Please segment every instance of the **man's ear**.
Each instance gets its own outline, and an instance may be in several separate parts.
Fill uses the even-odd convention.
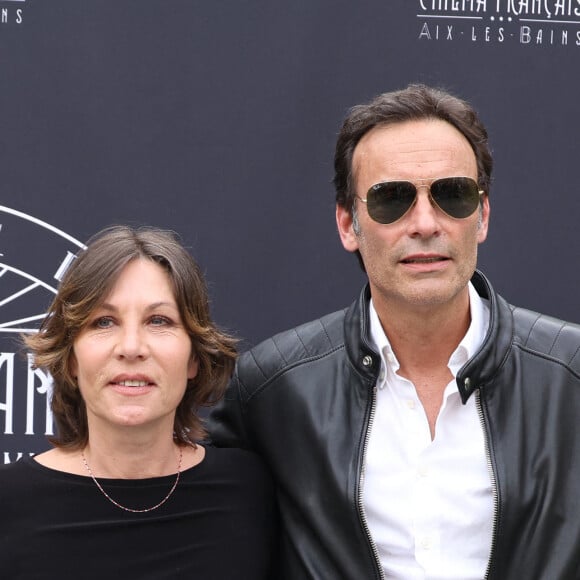
[[[487,237],[489,223],[490,213],[490,207],[488,195],[484,194],[482,199],[479,219],[477,240],[479,244],[480,243],[484,242]]]
[[[336,209],[336,219],[339,235],[344,248],[350,252],[356,252],[359,248],[359,242],[357,233],[355,232],[352,213],[342,206],[337,204]]]

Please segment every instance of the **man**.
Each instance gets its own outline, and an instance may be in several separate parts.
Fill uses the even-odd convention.
[[[300,579],[523,579],[580,579],[580,327],[508,305],[476,269],[477,245],[486,239],[490,214],[489,189],[492,162],[485,129],[470,105],[442,91],[413,84],[402,91],[385,94],[351,111],[339,135],[335,157],[336,219],[344,249],[357,254],[368,276],[368,285],[351,307],[271,338],[242,356],[225,398],[212,415],[210,429],[216,444],[254,448],[268,463],[276,480],[283,528],[280,578]]]

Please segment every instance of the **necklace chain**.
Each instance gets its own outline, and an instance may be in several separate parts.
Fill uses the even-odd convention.
[[[146,513],[155,510],[166,503],[175,490],[180,479],[183,453],[182,447],[180,446],[180,451],[177,475],[172,487],[164,498],[158,503],[152,507],[141,509],[133,509],[122,505],[116,501],[104,490],[102,486],[93,474],[91,469],[82,450],[81,453],[82,460],[89,475],[100,491],[109,501],[117,507],[125,511],[133,513]]]

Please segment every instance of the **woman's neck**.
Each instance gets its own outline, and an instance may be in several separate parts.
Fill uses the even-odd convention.
[[[111,437],[103,438],[90,436],[87,445],[82,451],[86,461],[90,466],[92,473],[97,477],[125,479],[141,479],[169,475],[177,472],[180,458],[180,448],[172,436],[145,441],[132,440],[128,438],[118,439]]]

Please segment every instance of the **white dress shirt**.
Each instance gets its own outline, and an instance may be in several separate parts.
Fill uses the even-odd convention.
[[[486,455],[483,429],[473,395],[463,406],[454,378],[446,387],[440,412],[436,422],[435,436],[432,441],[427,418],[413,383],[397,374],[399,364],[387,338],[371,300],[370,309],[370,333],[382,360],[382,370],[376,386],[376,412],[372,423],[367,451],[363,489],[364,508],[372,537],[377,547],[386,578],[398,579],[461,580],[482,579],[486,571],[491,548],[493,505],[490,475]],[[489,308],[469,283],[471,323],[467,333],[451,356],[448,365],[453,377],[483,342],[489,323]]]

